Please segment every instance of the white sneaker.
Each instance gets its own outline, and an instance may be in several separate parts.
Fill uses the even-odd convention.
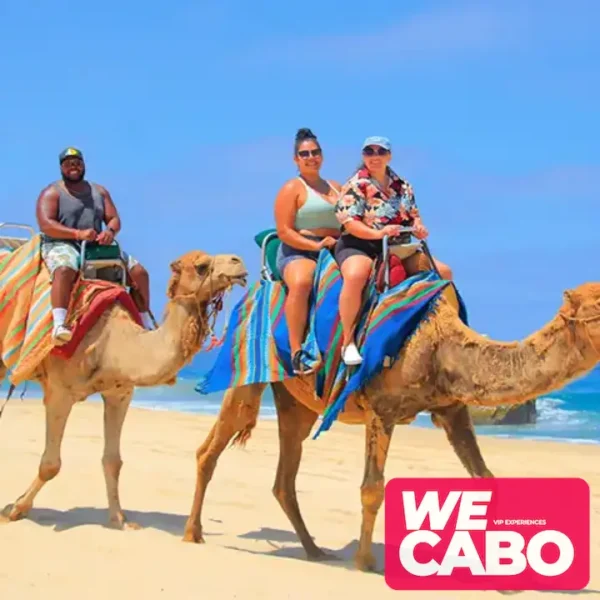
[[[72,338],[72,331],[63,325],[60,325],[54,328],[52,336],[54,340],[62,344],[69,342]]]
[[[349,366],[357,365],[362,363],[362,358],[355,344],[351,343],[347,346],[342,348],[342,358],[345,364]]]

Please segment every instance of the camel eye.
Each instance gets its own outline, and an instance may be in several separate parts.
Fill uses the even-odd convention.
[[[199,275],[205,275],[208,269],[208,265],[206,264],[197,264],[195,267],[196,270]]]

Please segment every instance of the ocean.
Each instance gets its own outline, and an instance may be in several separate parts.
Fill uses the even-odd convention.
[[[530,425],[508,426],[476,426],[476,434],[510,438],[555,440],[581,444],[600,444],[600,366],[587,375],[548,395],[539,397],[536,402],[538,414],[537,423]],[[163,386],[136,390],[132,405],[153,410],[179,411],[198,414],[215,415],[220,411],[222,393],[202,396],[193,390],[201,373],[205,372],[212,362],[205,354],[191,366],[182,369],[178,383],[174,386]],[[274,419],[276,415],[271,392],[268,387],[263,396],[260,413],[261,418]],[[420,427],[433,428],[428,414],[420,414],[409,427]],[[40,396],[41,392],[40,386],[32,382],[27,382],[26,396]],[[24,385],[20,385],[14,393],[11,402],[18,402]],[[8,385],[6,381],[0,386],[1,400],[6,396]],[[90,397],[89,401],[100,401],[100,395]]]

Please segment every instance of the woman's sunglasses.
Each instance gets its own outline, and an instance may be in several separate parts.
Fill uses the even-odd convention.
[[[380,156],[384,156],[390,152],[386,149],[382,147],[377,147],[375,148],[371,146],[367,147],[363,149],[363,154],[367,156],[372,156],[376,155]]]
[[[302,150],[297,153],[301,158],[306,159],[310,157],[310,156],[314,157],[321,156],[322,154],[322,150],[320,149],[315,149],[311,150]]]

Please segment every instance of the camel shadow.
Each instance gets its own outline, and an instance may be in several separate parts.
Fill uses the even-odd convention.
[[[32,508],[24,519],[35,523],[41,526],[53,528],[55,532],[63,532],[83,526],[99,526],[107,529],[111,529],[108,523],[108,512],[107,508],[85,507],[76,507],[63,511],[47,508]],[[139,525],[141,529],[156,529],[177,536],[181,536],[185,526],[188,516],[184,515],[154,511],[123,510],[128,521]],[[204,536],[217,536],[222,534],[203,531]],[[208,520],[217,523],[220,521],[213,519]]]
[[[307,561],[307,557],[303,548],[299,543],[297,535],[292,531],[264,527],[258,530],[247,532],[236,537],[243,539],[250,539],[260,541],[265,541],[275,548],[271,551],[252,550],[231,546],[225,546],[230,549],[257,555],[263,555]],[[355,570],[354,557],[358,547],[358,540],[353,540],[345,546],[337,550],[321,547],[323,551],[334,556],[320,561],[331,567],[340,567],[349,570]],[[381,543],[372,543],[372,551],[378,567],[372,574],[384,576],[383,568],[384,564],[385,546]],[[575,596],[579,595],[600,594],[600,590],[588,589],[579,590],[545,590],[539,592],[545,594],[562,594]],[[514,596],[519,595],[522,591],[498,591],[499,594]],[[294,546],[276,547],[276,543],[294,543]]]
[[[258,530],[247,532],[236,537],[243,539],[250,539],[260,541],[265,541],[273,547],[273,551],[263,551],[246,549],[233,546],[224,546],[230,549],[257,555],[265,555],[298,560],[308,560],[303,547],[299,544],[297,535],[292,531],[263,527]],[[358,540],[354,540],[342,548],[334,549],[318,546],[329,556],[318,561],[334,567],[356,570],[354,562],[354,556],[358,548]],[[373,554],[379,567],[372,572],[383,576],[384,552],[384,543],[373,543],[372,548]],[[294,543],[294,546],[278,547],[276,543]]]

